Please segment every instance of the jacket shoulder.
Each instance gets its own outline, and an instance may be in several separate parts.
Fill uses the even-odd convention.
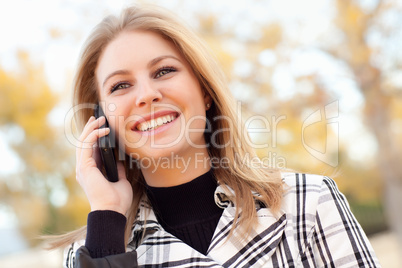
[[[295,187],[301,184],[301,183],[305,185],[305,187],[316,187],[319,186],[320,188],[325,179],[326,180],[332,180],[326,176],[315,174],[297,173],[293,173],[287,172],[285,173],[281,173],[283,182],[289,187]]]
[[[286,213],[295,215],[299,215],[301,212],[301,210],[305,213],[310,215],[311,221],[315,217],[317,208],[319,204],[322,200],[323,195],[327,194],[328,186],[327,188],[328,181],[330,184],[334,184],[334,181],[328,177],[321,175],[312,174],[294,173],[282,173],[282,178],[285,185],[285,192],[283,198],[283,203],[282,208]]]

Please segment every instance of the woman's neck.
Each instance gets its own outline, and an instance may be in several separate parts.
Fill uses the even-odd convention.
[[[172,228],[193,223],[200,221],[208,220],[217,214],[221,214],[222,210],[216,204],[214,198],[214,193],[217,186],[217,182],[211,169],[205,173],[198,176],[194,176],[191,181],[180,185],[169,187],[154,187],[147,185],[147,195],[158,218],[161,223]]]
[[[168,157],[154,159],[153,163],[149,167],[140,169],[148,185],[154,187],[169,187],[184,184],[205,173],[211,169],[210,160],[206,147],[205,150],[191,155],[176,155],[172,154]]]

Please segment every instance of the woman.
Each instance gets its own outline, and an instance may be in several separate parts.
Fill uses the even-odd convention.
[[[55,245],[68,246],[63,264],[67,267],[128,267],[147,266],[192,267],[197,266],[220,267],[277,267],[314,266],[349,267],[353,266],[378,267],[379,263],[364,233],[350,211],[347,202],[332,180],[323,176],[290,173],[282,174],[276,169],[251,166],[243,159],[251,159],[255,162],[255,155],[245,139],[246,132],[238,123],[233,103],[219,67],[198,38],[166,11],[155,8],[130,7],[124,10],[120,17],[108,17],[96,27],[84,46],[76,76],[75,91],[75,106],[80,107],[89,104],[102,106],[111,128],[98,128],[105,123],[105,117],[93,118],[93,109],[78,109],[77,113],[82,132],[77,150],[77,180],[85,192],[91,206],[87,227],[66,235]],[[99,168],[99,151],[95,148],[98,138],[108,135],[111,131],[116,134],[120,154],[117,162],[119,179],[115,184],[107,181]]]

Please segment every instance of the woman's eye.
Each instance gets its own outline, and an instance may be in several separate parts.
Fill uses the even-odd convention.
[[[128,88],[130,85],[126,83],[119,83],[113,86],[112,87],[111,92],[113,92],[117,90]]]
[[[159,78],[169,73],[174,72],[177,70],[172,67],[164,67],[158,70],[157,71],[155,75],[155,78]]]

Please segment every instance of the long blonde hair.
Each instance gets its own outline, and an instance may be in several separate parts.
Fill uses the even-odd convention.
[[[207,118],[211,124],[211,132],[205,132],[206,144],[210,144],[208,151],[210,158],[221,159],[225,157],[228,161],[226,167],[213,169],[214,175],[225,189],[232,188],[235,194],[232,201],[236,204],[236,220],[239,219],[239,224],[246,229],[250,228],[254,223],[256,218],[255,199],[258,199],[275,212],[279,210],[282,198],[283,190],[282,182],[279,170],[272,168],[252,168],[243,161],[257,156],[253,149],[246,141],[247,130],[237,125],[239,120],[235,107],[235,102],[230,93],[222,71],[212,54],[198,37],[171,13],[158,7],[145,7],[133,6],[123,10],[119,17],[113,16],[107,17],[96,26],[84,45],[76,73],[74,89],[74,105],[87,104],[95,104],[99,103],[95,72],[101,54],[107,45],[123,31],[138,30],[152,31],[159,34],[164,38],[174,43],[179,52],[181,52],[192,68],[203,90],[210,95],[213,101],[212,105],[207,112]],[[126,238],[127,240],[142,198],[146,198],[144,192],[144,179],[139,169],[135,167],[128,168],[126,163],[128,178],[133,188],[134,198],[126,227]],[[55,247],[65,246],[78,239],[85,237],[86,227],[59,237],[58,241],[52,244]],[[94,112],[90,109],[80,109],[77,113],[77,124],[81,130],[85,123]],[[259,193],[259,197],[253,196],[252,191]],[[212,142],[216,143],[220,146],[211,146]]]

